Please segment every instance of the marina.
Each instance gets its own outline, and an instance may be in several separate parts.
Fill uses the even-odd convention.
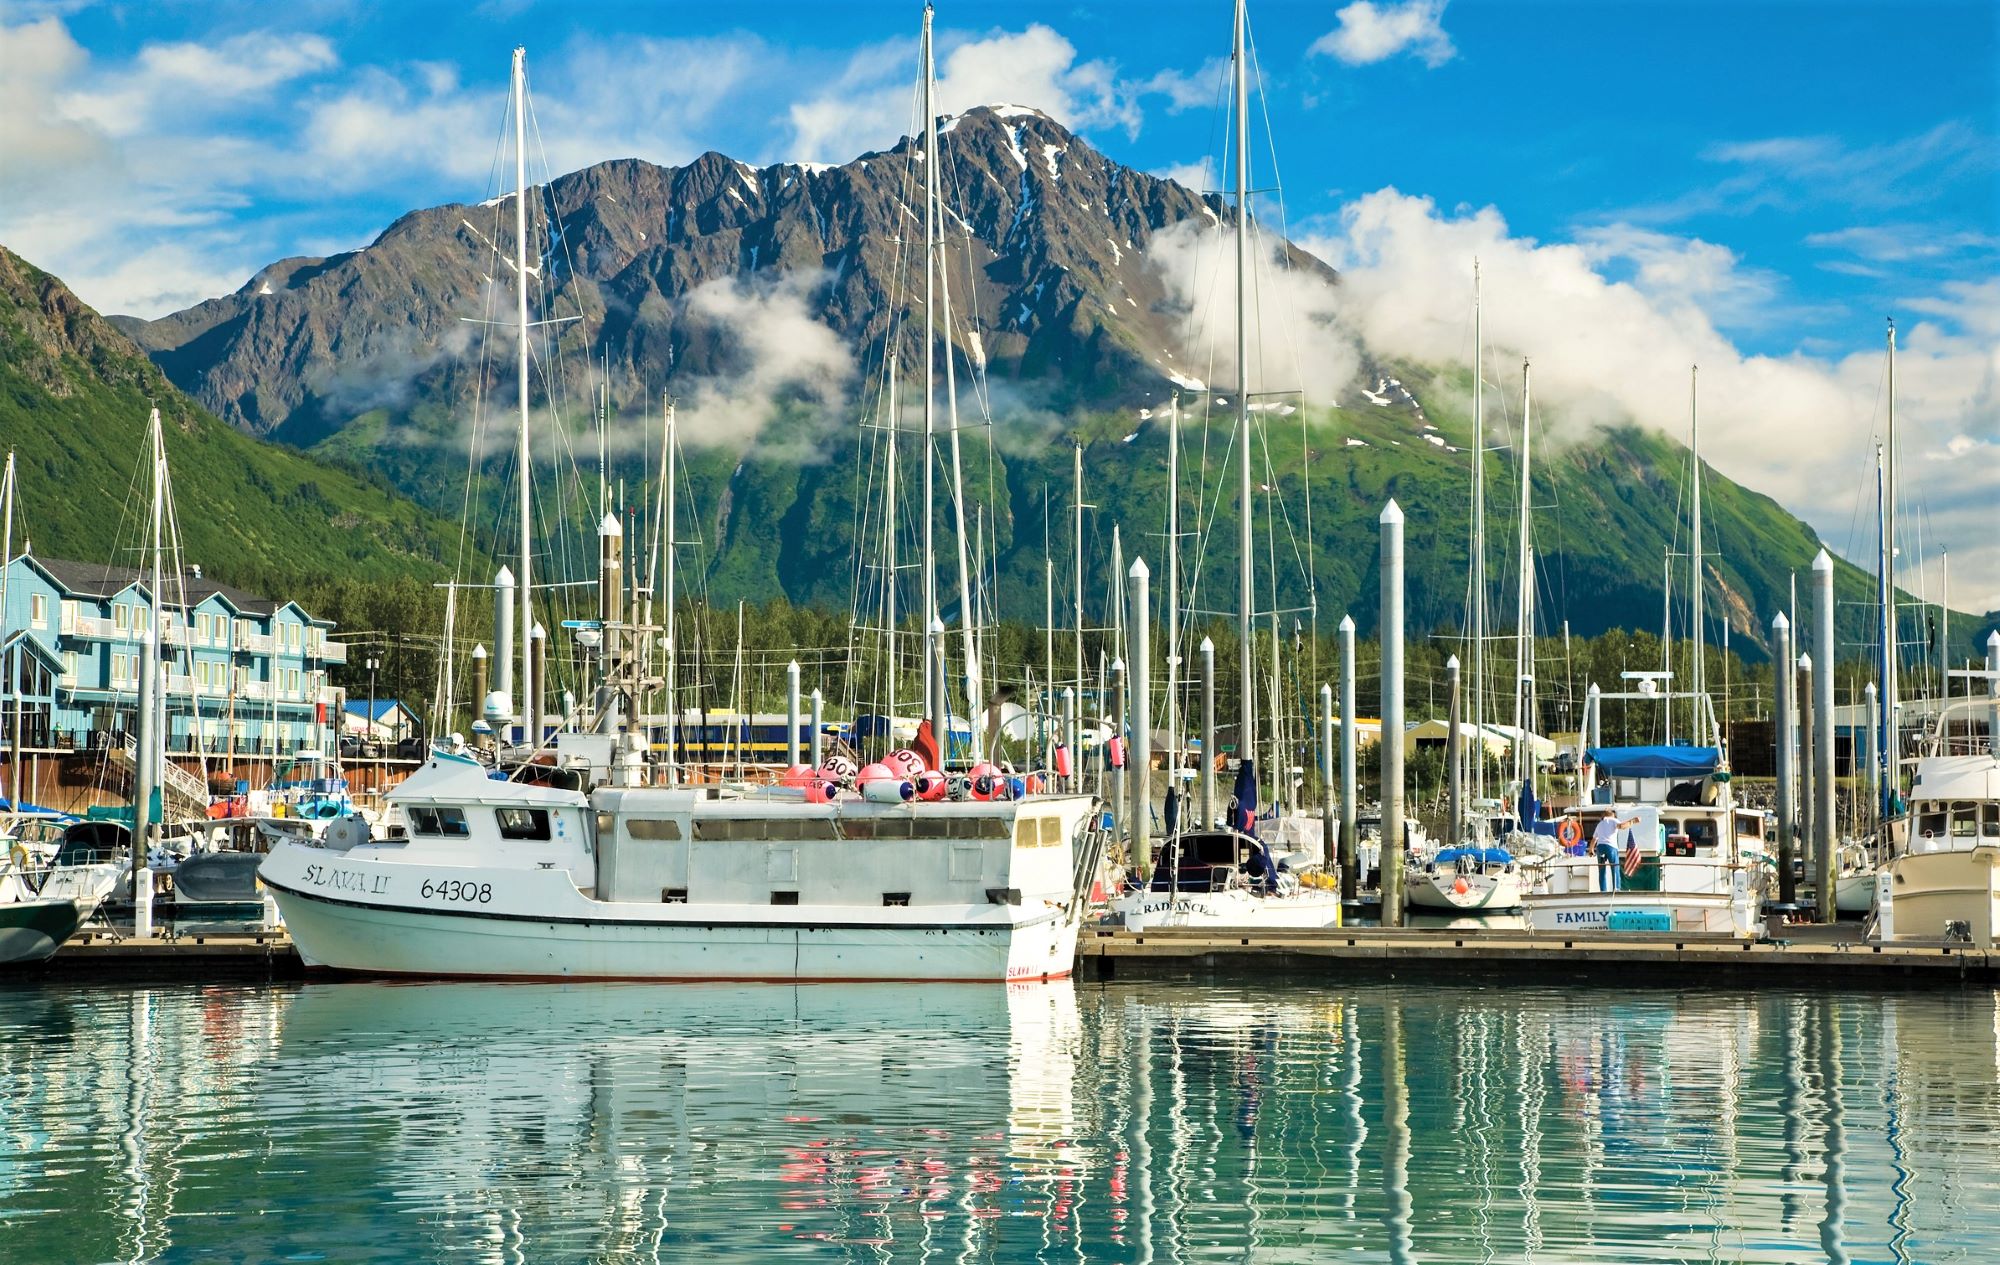
[[[1902,13],[1749,0],[1688,32],[1660,6],[1254,5],[938,7],[843,8],[492,7],[266,15],[48,5],[0,20],[8,172],[37,208],[0,210],[0,1261],[109,1262],[1203,1261],[1965,1263],[2000,1259],[2000,477],[1993,436],[1999,207],[1983,182],[2000,23],[1978,5]],[[1886,117],[1847,90],[1883,65],[1925,65]]]

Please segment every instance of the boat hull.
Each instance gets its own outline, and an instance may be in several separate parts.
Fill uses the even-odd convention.
[[[294,890],[267,881],[307,968],[359,974],[443,978],[825,981],[905,980],[1012,981],[1064,978],[1074,969],[1075,922],[1053,915],[1022,923],[899,925],[764,920],[732,922],[722,910],[700,918],[667,920],[618,917],[609,909],[601,920],[487,916],[365,904]]]
[[[1337,892],[1306,888],[1292,895],[1260,896],[1237,889],[1206,893],[1152,891],[1126,892],[1111,903],[1109,920],[1134,931],[1164,928],[1235,930],[1328,928],[1342,925],[1342,905]]]
[[[1407,886],[1408,901],[1413,907],[1454,912],[1484,912],[1499,913],[1517,911],[1521,903],[1520,875],[1516,872],[1459,874],[1452,870],[1420,873]]]
[[[52,898],[0,903],[0,966],[31,964],[47,960],[74,934],[83,919],[74,900]]]
[[[1728,894],[1637,891],[1625,891],[1563,894],[1530,894],[1522,897],[1522,908],[1529,930],[1539,934],[1592,933],[1613,930],[1613,914],[1666,915],[1670,934],[1749,934],[1747,907],[1739,907]]]
[[[1991,948],[2000,925],[2000,847],[1982,846],[1966,849],[1906,853],[1892,860],[1894,937],[1932,940],[1943,936],[1948,922],[1966,923],[1974,945]]]

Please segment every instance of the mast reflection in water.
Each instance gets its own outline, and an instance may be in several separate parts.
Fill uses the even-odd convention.
[[[1730,993],[1274,984],[737,987],[323,984],[253,989],[10,987],[0,994],[0,1226],[7,1260],[653,1261],[801,1256],[852,1261],[1318,1261],[1337,1253],[1386,1261],[1983,1261],[2000,1257],[2000,1078],[1993,993]]]

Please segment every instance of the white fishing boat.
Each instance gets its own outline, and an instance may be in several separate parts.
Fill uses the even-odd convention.
[[[1961,700],[1939,711],[1928,754],[1916,760],[1910,800],[1911,835],[1906,850],[1889,862],[1893,897],[1891,939],[1960,939],[1991,949],[2000,933],[2000,700]],[[1969,718],[1983,710],[1993,734],[1981,750],[1951,745],[1951,718],[1956,714]],[[2000,632],[1988,644],[1988,671],[1962,674],[2000,682]]]
[[[518,713],[502,686],[483,707],[501,731],[518,718],[525,737],[511,774],[460,748],[439,751],[390,793],[380,829],[358,814],[334,817],[319,838],[279,841],[260,870],[308,967],[384,975],[652,979],[1033,981],[1066,976],[1104,844],[1091,797],[998,791],[979,765],[947,786],[934,752],[930,768],[862,768],[836,758],[810,771],[799,765],[796,676],[789,729],[794,785],[679,785],[672,750],[654,760],[642,718],[659,634],[665,632],[667,693],[673,695],[672,630],[626,614],[622,525],[608,513],[599,526],[598,619],[587,621],[597,696],[577,726],[555,734],[553,765],[542,761],[544,726],[529,683],[538,677],[523,637]],[[513,58],[514,205],[519,364],[520,627],[533,628],[528,294],[537,273],[528,256],[524,52]],[[949,733],[944,631],[933,612],[925,645],[929,733]],[[923,44],[926,106],[932,77],[928,13]],[[936,153],[936,118],[928,118],[928,152]],[[672,542],[672,475],[664,520]],[[673,607],[670,548],[666,608]],[[934,562],[927,529],[925,576]]]

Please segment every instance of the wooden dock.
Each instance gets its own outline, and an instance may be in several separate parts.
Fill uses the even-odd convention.
[[[250,981],[296,978],[304,973],[287,931],[191,930],[139,939],[112,929],[84,930],[67,942],[51,959],[30,970],[43,976],[77,982],[153,980]]]
[[[1447,979],[1568,981],[1593,984],[1702,985],[1725,979],[1738,986],[1760,978],[1786,983],[1889,988],[1911,985],[2000,985],[2000,953],[1943,941],[1877,944],[1860,940],[1858,925],[1799,928],[1787,940],[1743,939],[1720,935],[1615,934],[1540,936],[1518,929],[1388,928],[1365,926],[1326,930],[1242,931],[1085,927],[1078,940],[1076,974],[1086,980],[1279,969],[1292,979],[1426,975]],[[13,976],[78,982],[185,981],[249,982],[299,978],[305,973],[286,931],[184,930],[140,940],[110,929],[81,932],[47,962]]]
[[[1562,979],[1593,983],[1703,984],[1726,976],[1740,983],[1748,977],[1866,987],[1920,984],[2000,984],[2000,953],[1941,941],[1880,944],[1860,940],[1856,925],[1831,928],[1801,927],[1787,940],[1742,939],[1725,935],[1665,935],[1651,934],[1535,935],[1524,930],[1364,927],[1231,933],[1213,930],[1086,927],[1078,942],[1078,976],[1089,980],[1151,974],[1281,969],[1289,976],[1423,973],[1447,977]]]

